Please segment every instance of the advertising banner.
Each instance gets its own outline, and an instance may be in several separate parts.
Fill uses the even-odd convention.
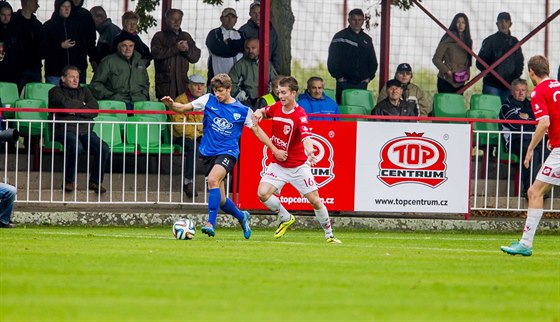
[[[385,122],[359,122],[357,128],[357,140],[355,186],[355,211],[404,212],[461,213],[468,213],[470,150],[470,126],[465,124],[405,123]]]
[[[356,167],[355,157],[356,153],[356,122],[336,122],[308,121],[312,129],[315,151],[318,162],[312,169],[319,190],[319,194],[327,208],[332,211],[354,211],[354,178]],[[257,196],[257,189],[262,175],[273,157],[260,141],[255,137],[249,129],[244,129],[241,141],[239,200],[239,206],[244,209],[267,209],[259,200]],[[280,199],[285,208],[289,210],[313,210],[306,200],[291,185],[287,184],[282,190]],[[270,121],[264,121],[259,124],[269,136],[272,128]]]

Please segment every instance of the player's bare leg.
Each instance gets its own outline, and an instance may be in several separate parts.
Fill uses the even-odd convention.
[[[316,219],[321,225],[325,233],[326,238],[328,243],[341,243],[341,241],[334,237],[330,220],[327,208],[323,203],[319,195],[318,190],[313,191],[308,193],[303,196],[308,199],[314,210]]]
[[[283,236],[288,228],[295,222],[295,217],[288,212],[282,205],[278,197],[274,194],[277,190],[277,188],[271,184],[266,182],[260,182],[258,189],[258,196],[260,201],[270,210],[277,214],[280,222],[275,232],[274,238],[279,238]]]

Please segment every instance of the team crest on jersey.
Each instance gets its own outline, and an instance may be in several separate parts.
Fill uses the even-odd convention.
[[[283,132],[285,135],[289,134],[291,130],[291,126],[289,125],[284,125]]]
[[[241,116],[242,115],[238,113],[234,113],[233,115],[235,120],[238,120]]]
[[[385,143],[381,150],[378,179],[389,187],[404,183],[413,183],[425,185],[434,188],[438,186],[447,180],[446,169],[446,159],[447,153],[444,147],[438,142],[430,138],[423,137],[423,133],[411,133],[405,132],[406,136],[395,138]]]
[[[317,161],[315,165],[311,167],[311,171],[314,177],[316,183],[319,188],[324,186],[335,178],[334,170],[334,149],[330,142],[325,138],[319,135],[313,133],[310,137],[312,141],[315,152],[315,157]],[[260,176],[262,176],[267,172],[267,168],[270,163],[268,159],[268,149],[265,145],[263,149],[263,159],[262,164],[263,168]]]

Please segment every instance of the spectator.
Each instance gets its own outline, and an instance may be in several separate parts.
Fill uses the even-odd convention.
[[[121,31],[116,37],[121,36],[127,37],[133,39],[134,45],[134,50],[138,52],[141,56],[141,58],[144,62],[145,66],[148,67],[153,57],[148,46],[142,42],[137,32],[139,19],[136,13],[131,11],[128,11],[123,14],[122,19],[122,25],[123,29]],[[115,37],[112,42],[112,46],[111,53],[116,53],[118,50],[118,44]]]
[[[72,8],[70,18],[79,30],[80,36],[84,44],[83,53],[79,65],[75,65],[81,69],[80,77],[80,83],[86,83],[87,59],[86,55],[90,57],[90,61],[95,61],[96,48],[95,44],[96,38],[96,26],[90,11],[82,7],[85,0],[72,0]],[[60,71],[56,74],[60,76]]]
[[[335,34],[329,46],[328,65],[328,70],[332,77],[336,79],[336,98],[337,104],[341,104],[341,94],[344,89],[366,89],[369,83],[375,76],[378,65],[371,37],[365,33],[362,29],[364,22],[364,12],[360,9],[354,9],[349,12],[348,17],[349,26]]]
[[[244,51],[244,55],[242,59],[234,64],[230,72],[230,76],[233,84],[232,95],[237,99],[254,110],[258,95],[258,80],[259,44],[259,40],[256,38],[250,38],[245,41]],[[273,79],[277,77],[277,73],[271,63],[269,66],[269,82]]]
[[[463,87],[470,77],[470,68],[472,64],[472,55],[463,48],[445,32],[439,43],[432,60],[433,64],[438,68],[437,83],[438,93],[455,93]],[[452,21],[449,30],[463,42],[468,48],[472,49],[472,40],[470,30],[468,17],[463,13],[457,13]]]
[[[38,0],[21,0],[22,9],[18,10],[13,16],[13,27],[18,41],[15,49],[17,60],[17,70],[18,88],[20,93],[28,82],[41,82],[42,54],[41,47],[45,39],[43,29],[42,23],[36,18],[35,13],[39,7]]]
[[[198,196],[198,192],[194,188],[193,182],[194,174],[194,161],[197,156],[195,148],[195,140],[198,146],[203,135],[202,120],[204,119],[202,114],[175,114],[170,114],[170,122],[179,123],[173,125],[174,144],[183,147],[184,165],[184,175],[183,190],[187,197]],[[206,93],[205,85],[206,81],[202,76],[194,74],[189,77],[189,81],[185,92],[178,96],[174,101],[183,104],[189,103],[200,97]],[[201,123],[196,125],[186,125],[183,123]]]
[[[411,102],[402,99],[403,92],[403,88],[401,82],[396,79],[392,79],[387,82],[385,87],[387,88],[388,96],[384,99],[379,101],[372,111],[371,115],[392,116],[418,116],[418,109],[416,105]],[[397,120],[390,120],[395,121],[400,122]],[[402,122],[408,122],[403,120]]]
[[[109,146],[99,138],[93,130],[93,125],[89,123],[77,123],[82,121],[92,122],[97,113],[82,113],[70,112],[68,113],[55,113],[56,120],[65,122],[55,123],[54,134],[54,140],[63,143],[65,156],[65,181],[63,189],[67,192],[72,192],[75,188],[75,182],[77,155],[86,152],[91,152],[92,158],[90,163],[92,167],[88,188],[99,194],[105,193],[106,189],[101,185],[109,155]],[[98,104],[88,88],[80,86],[79,79],[80,70],[76,67],[70,65],[63,68],[60,85],[49,90],[49,107],[53,108],[74,109],[98,109]]]
[[[270,106],[279,100],[278,85],[280,80],[286,76],[281,75],[277,75],[277,76],[272,82],[272,84],[270,92],[260,97],[257,101],[256,105],[256,109],[259,109],[268,106]]]
[[[55,9],[50,20],[44,23],[44,27],[46,38],[44,50],[45,56],[45,81],[55,85],[59,84],[61,72],[64,67],[68,65],[76,66],[79,70],[83,70],[87,69],[87,40],[81,26],[76,19],[70,19],[73,8],[71,0],[55,0]],[[84,74],[80,74],[80,83],[85,83]]]
[[[17,72],[17,58],[16,51],[17,39],[15,31],[13,27],[14,25],[12,21],[13,10],[10,4],[4,1],[0,2],[0,81],[18,83]]]
[[[427,117],[432,112],[432,103],[428,95],[427,95],[416,85],[410,82],[413,77],[411,65],[407,63],[402,63],[398,65],[395,75],[395,79],[401,83],[402,89],[402,100],[407,101],[417,106],[417,110],[419,110],[421,116]],[[387,91],[387,86],[385,86],[380,90],[378,101],[384,100],[388,96]]]
[[[530,102],[527,98],[527,81],[523,79],[517,79],[512,82],[511,89],[511,93],[502,105],[499,117],[504,120],[522,120],[535,121],[535,117]],[[534,132],[537,127],[533,124],[524,124],[502,123],[502,128],[506,151],[511,147],[511,152],[524,160]],[[543,149],[543,145],[541,141],[535,148],[533,161],[530,168],[521,167],[522,188],[521,195],[526,198],[527,196],[527,191],[531,184],[531,175],[536,176],[541,164]],[[512,132],[523,132],[523,134],[517,133],[509,133]]]
[[[304,93],[300,94],[298,97],[298,104],[306,111],[309,120],[338,120],[338,118],[316,117],[310,116],[315,113],[320,114],[340,114],[338,106],[335,101],[323,94],[324,82],[322,78],[314,76],[309,78],[307,81],[307,88]]]
[[[512,23],[510,14],[506,12],[501,12],[497,17],[497,22],[498,32],[486,38],[482,43],[478,56],[489,65],[491,65],[503,56],[507,52],[518,43],[518,38],[511,36],[510,30]],[[488,73],[483,79],[483,94],[499,95],[503,103],[510,94],[509,85],[514,79],[521,77],[524,58],[520,47],[515,52],[508,57],[494,69],[508,84],[505,84],[499,81],[492,73]],[[484,71],[484,66],[477,60],[476,65],[479,70]]]
[[[102,6],[93,6],[90,10],[96,29],[99,34],[96,47],[95,57],[91,62],[93,70],[95,71],[101,60],[105,57],[111,54],[112,43],[114,38],[121,32],[121,29],[112,22],[111,18],[108,18],[106,12]]]
[[[250,6],[250,10],[249,12],[250,18],[247,23],[240,27],[239,31],[242,35],[244,39],[254,38],[259,39],[260,21],[260,0],[255,0]],[[271,23],[270,25],[269,34],[269,58],[271,63],[276,71],[280,70],[280,49],[278,43],[278,37],[277,33]]]
[[[0,228],[14,228],[15,226],[11,220],[12,213],[14,201],[17,193],[17,189],[13,186],[6,183],[0,183]]]
[[[244,41],[240,33],[234,27],[237,21],[237,15],[235,9],[231,8],[225,8],[222,12],[220,19],[221,23],[221,26],[210,31],[207,36],[206,41],[206,45],[210,53],[208,61],[208,80],[212,79],[213,76],[220,73],[229,73],[234,63],[240,60],[243,55],[243,51]]]
[[[156,96],[159,99],[167,95],[172,97],[176,97],[187,87],[187,75],[189,68],[189,63],[196,63],[200,59],[201,51],[189,33],[181,30],[181,25],[183,16],[183,12],[178,9],[169,9],[165,14],[165,20],[166,22],[164,30],[156,33],[153,37],[151,43],[151,47],[155,62],[155,74]]]
[[[133,107],[133,103],[137,101],[144,101],[149,100],[149,79],[144,60],[140,54],[134,50],[135,43],[134,41],[135,37],[129,33],[121,33],[115,39],[117,44],[118,52],[105,57],[101,62],[94,76],[90,85],[92,92],[97,99],[110,100],[119,100],[125,102],[130,111]]]

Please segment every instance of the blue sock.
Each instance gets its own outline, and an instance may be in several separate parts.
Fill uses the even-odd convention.
[[[216,227],[216,223],[218,212],[219,207],[220,209],[221,193],[220,188],[214,188],[209,190],[208,205],[208,222],[211,223],[214,228]]]
[[[231,199],[227,198],[226,197],[226,202],[221,207],[222,210],[227,213],[235,217],[238,221],[242,222],[244,218],[244,214],[237,208]]]

